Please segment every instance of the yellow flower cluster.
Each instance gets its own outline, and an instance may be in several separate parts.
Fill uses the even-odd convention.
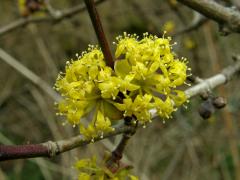
[[[72,124],[73,126],[80,125],[80,132],[88,139],[92,139],[101,135],[105,132],[112,131],[110,119],[104,114],[106,107],[114,112],[116,108],[112,105],[106,105],[107,101],[102,98],[100,89],[99,87],[101,83],[107,81],[111,77],[113,72],[111,68],[106,66],[104,61],[102,52],[96,47],[90,45],[88,52],[83,52],[81,56],[78,56],[78,60],[70,62],[67,62],[65,73],[60,73],[57,79],[55,86],[56,90],[59,91],[64,98],[65,99],[58,103],[59,115],[63,115],[67,117],[68,122]],[[91,123],[90,122],[86,128],[80,120],[80,119],[89,114],[94,110],[95,111]]]
[[[125,33],[117,38],[115,56],[116,59],[114,69],[106,66],[102,52],[99,48],[92,46],[89,47],[88,52],[84,52],[76,61],[67,62],[65,73],[60,73],[55,85],[57,92],[58,90],[65,99],[58,104],[59,114],[67,117],[68,122],[74,125],[80,125],[80,132],[87,138],[94,138],[106,132],[112,131],[111,125],[113,120],[118,120],[124,117],[131,117],[143,124],[151,121],[151,115],[149,110],[155,108],[159,116],[165,119],[170,118],[172,113],[179,106],[186,102],[187,98],[183,91],[179,90],[178,86],[184,84],[187,76],[187,67],[185,59],[178,59],[172,51],[171,38],[161,38],[145,33],[141,40],[135,35],[130,35]],[[92,121],[86,125],[80,119],[87,116],[92,117]],[[89,112],[95,112],[94,114]]]
[[[91,159],[82,159],[76,162],[74,167],[79,171],[78,180],[138,180],[138,178],[137,177],[130,174],[129,173],[130,169],[126,167],[119,170],[115,173],[112,173],[108,168],[103,165],[98,165],[96,161],[96,157],[92,157]]]

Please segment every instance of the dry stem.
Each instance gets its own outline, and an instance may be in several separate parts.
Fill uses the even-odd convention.
[[[223,27],[222,30],[225,33],[235,32],[240,33],[240,15],[239,11],[232,8],[226,7],[223,6],[211,0],[178,0],[178,1],[187,6],[195,10],[209,18],[216,21],[217,22]]]

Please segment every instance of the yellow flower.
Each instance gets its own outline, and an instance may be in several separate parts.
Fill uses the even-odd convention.
[[[138,95],[134,100],[133,102],[131,98],[126,98],[123,100],[123,104],[117,103],[113,104],[121,111],[124,111],[124,116],[128,116],[130,117],[134,115],[138,121],[139,119],[139,121],[144,124],[149,121],[150,121],[151,117],[149,110],[153,107],[152,106],[151,102],[152,96],[148,94],[143,95],[145,96]]]
[[[147,75],[148,75],[148,69],[143,63],[139,62],[137,62],[135,66],[132,67],[132,71],[134,75],[135,73],[135,77],[137,80],[141,80],[141,79],[145,80]]]
[[[158,115],[163,118],[168,118],[166,119],[170,118],[172,111],[173,113],[174,109],[175,111],[173,102],[168,96],[165,101],[164,101],[159,98],[156,98],[155,96],[154,101],[154,105],[157,110]]]
[[[158,92],[163,94],[165,95],[170,93],[171,89],[170,90],[171,86],[171,82],[168,76],[167,77],[163,75],[159,74],[157,74],[151,79],[155,80],[156,84],[155,85]]]
[[[178,107],[179,106],[186,102],[187,101],[187,97],[185,93],[183,92],[185,91],[175,90],[172,92],[175,93],[170,95],[170,96],[173,101],[174,101],[174,105]]]
[[[80,173],[78,177],[78,180],[91,180],[91,176],[89,174],[85,173]]]
[[[110,77],[107,81],[101,82],[98,86],[98,87],[101,91],[101,96],[104,98],[113,98],[113,100],[115,100],[119,92],[119,87],[120,87],[119,83],[121,80],[117,77]]]
[[[77,171],[78,169],[79,173],[78,179],[85,180],[105,180],[109,179],[114,180],[124,180],[128,179],[133,180],[138,180],[138,178],[137,177],[130,174],[130,169],[127,167],[123,167],[118,169],[117,172],[111,172],[105,165],[105,160],[99,164],[97,163],[96,158],[94,155],[92,158],[87,159],[83,159],[76,162],[74,166]]]
[[[169,78],[173,81],[170,83],[174,86],[178,86],[182,85],[185,81],[187,76],[186,71],[187,73],[187,67],[185,63],[181,61],[177,60],[174,61],[173,60],[169,69]]]
[[[104,115],[100,112],[102,111],[98,111],[97,114],[97,118],[95,124],[94,124],[96,128],[98,131],[107,132],[113,131],[113,128],[111,126],[111,122],[109,118],[108,117],[104,117]]]
[[[99,71],[98,78],[98,82],[102,82],[108,80],[109,80],[109,79],[112,75],[112,69],[109,67],[105,67],[103,68]]]
[[[97,47],[89,46],[88,51],[81,54],[81,56],[77,56],[77,60],[66,63],[65,73],[60,73],[55,84],[55,89],[64,97],[63,101],[58,103],[59,115],[65,116],[70,124],[74,125],[79,125],[80,129],[80,133],[84,135],[86,139],[93,139],[103,135],[103,133],[112,131],[111,125],[113,120],[119,120],[123,117],[129,116],[144,124],[151,121],[150,109],[156,108],[160,117],[165,118],[170,118],[172,113],[179,106],[188,100],[183,91],[177,90],[179,86],[185,83],[188,68],[185,59],[179,60],[172,50],[171,38],[159,37],[145,33],[141,39],[135,35],[124,33],[123,36],[119,36],[116,43],[115,60],[114,69],[107,67],[104,58],[102,51]],[[89,112],[94,110],[96,115],[88,123],[82,124],[81,117],[91,117]]]
[[[111,122],[109,118],[104,116],[100,110],[99,112],[98,110],[96,119],[92,119],[94,120],[90,123],[86,129],[82,124],[80,127],[80,133],[83,134],[86,139],[90,139],[95,140],[93,139],[99,136],[103,136],[104,133],[110,132],[114,130],[115,129],[111,127]]]

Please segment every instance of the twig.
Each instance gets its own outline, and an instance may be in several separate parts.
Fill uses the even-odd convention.
[[[74,7],[58,12],[55,16],[37,17],[32,17],[22,18],[14,21],[9,24],[4,26],[0,28],[0,35],[3,35],[8,33],[14,30],[24,26],[30,23],[38,23],[43,22],[58,23],[63,20],[67,18],[69,18],[77,14],[86,10],[86,8],[84,4],[81,4]],[[107,0],[96,0],[95,4],[99,4]]]
[[[19,145],[0,145],[0,161],[8,160],[12,159],[40,157],[52,157],[60,154],[61,153],[71,150],[77,147],[86,145],[92,142],[91,140],[87,140],[82,137],[84,136],[79,135],[65,140],[55,141],[57,142],[50,141],[43,143],[39,144]],[[115,131],[109,132],[110,133],[105,133],[103,137],[99,136],[96,138],[94,138],[94,141],[98,141],[109,137],[124,133],[133,131],[135,128],[127,126],[121,126],[119,127],[115,127]]]
[[[138,124],[133,124],[132,121],[133,119],[131,117],[127,117],[125,118],[124,119],[125,125],[127,125],[129,127],[133,127],[134,129],[132,131],[124,132],[122,136],[122,138],[120,142],[116,148],[112,153],[111,157],[106,161],[106,166],[111,172],[116,173],[121,167],[120,160],[122,159],[124,150],[127,144],[131,137],[135,134]]]
[[[192,97],[197,95],[197,94],[205,92],[211,90],[220,85],[224,84],[231,79],[233,75],[240,71],[240,56],[236,56],[236,62],[233,64],[229,66],[224,69],[218,74],[214,76],[204,80],[200,83],[186,90],[185,92],[188,97]]]
[[[0,47],[0,59],[1,59],[6,63],[12,67],[24,76],[31,81],[46,93],[56,101],[58,101],[62,98],[53,90],[54,89],[50,86],[42,79],[29,69],[16,60],[16,59],[8,54],[3,50]]]
[[[227,7],[225,7],[221,5],[216,2],[207,0],[178,0],[178,1],[187,6],[195,10],[209,18],[213,20],[214,20],[220,24],[220,26],[224,27],[224,29],[222,29],[224,32],[225,33],[235,32],[240,33],[240,12],[235,9]]]
[[[113,69],[114,67],[114,62],[106,37],[104,32],[103,29],[100,18],[98,14],[97,10],[95,6],[94,0],[84,0],[85,3],[89,14],[98,39],[98,41],[102,49],[105,59],[107,65]]]
[[[69,151],[80,146],[83,146],[91,143],[91,140],[86,140],[80,135],[64,140],[56,141],[57,142],[50,141],[43,143],[39,144],[23,145],[7,146],[9,145],[0,145],[0,161],[11,159],[25,158],[36,157],[52,157],[64,152]],[[222,70],[222,72],[212,77],[207,79],[192,87],[186,90],[185,92],[190,98],[200,93],[207,91],[225,83],[231,79],[233,75],[240,71],[240,56],[235,56],[236,62],[228,67]],[[123,133],[131,133],[135,132],[135,127],[129,126],[117,126],[114,131],[104,134],[103,138],[99,136],[93,140],[97,141]],[[154,109],[150,111],[153,113],[153,117],[156,116],[156,112]],[[123,144],[125,144],[125,139]]]
[[[193,75],[190,76],[189,77],[188,75],[187,80],[194,84],[203,82],[204,80],[197,76]]]
[[[50,2],[50,0],[45,0],[44,2],[46,6],[46,8],[48,12],[50,15],[51,16],[57,18],[60,14],[61,16],[61,12],[53,8]]]
[[[120,142],[116,148],[112,153],[111,157],[106,161],[106,166],[111,172],[116,173],[119,169],[120,167],[121,169],[120,162],[120,161],[122,158],[124,150],[128,142],[131,137],[132,136],[128,133],[124,133]]]

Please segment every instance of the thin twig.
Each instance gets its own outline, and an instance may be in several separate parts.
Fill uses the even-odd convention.
[[[224,84],[231,79],[233,75],[240,71],[240,56],[236,56],[236,62],[229,66],[223,69],[220,73],[215,75],[215,76],[209,78],[201,81],[202,82],[198,84],[194,86],[193,86],[185,91],[185,93],[188,97],[192,97],[197,95],[200,93],[202,93],[213,89],[220,85]]]
[[[114,66],[114,62],[109,45],[106,38],[102,25],[101,21],[96,8],[95,5],[94,0],[84,0],[85,3],[89,14],[98,39],[98,41],[102,49],[105,59],[107,66],[111,67],[113,70]]]
[[[221,27],[225,27],[221,29],[226,33],[235,32],[240,33],[240,12],[237,10],[232,8],[226,7],[223,6],[214,1],[204,0],[178,0],[178,1],[187,6],[195,10],[209,18],[219,23]]]
[[[134,129],[132,131],[124,132],[122,136],[122,138],[120,142],[113,152],[112,153],[111,157],[106,161],[106,166],[111,172],[116,173],[121,167],[121,165],[120,160],[122,159],[125,148],[129,141],[132,136],[136,133],[137,127],[138,124],[136,123],[137,124],[132,123],[132,119],[133,120],[131,117],[127,117],[123,119],[125,123],[128,127],[133,127]]]
[[[81,4],[76,6],[62,11],[58,11],[58,12],[55,16],[37,17],[33,17],[31,16],[26,18],[22,18],[14,21],[9,24],[4,26],[0,28],[0,36],[6,34],[10,32],[26,25],[30,23],[34,23],[47,22],[56,24],[67,18],[69,18],[77,14],[86,10],[86,8],[84,4]],[[96,0],[95,4],[99,4],[107,0]]]
[[[39,144],[19,145],[0,145],[0,161],[8,160],[12,159],[40,157],[52,157],[60,154],[61,153],[71,150],[77,147],[86,145],[92,142],[91,140],[86,140],[83,136],[79,135],[65,140],[55,141],[57,142],[50,141],[43,143]],[[125,126],[121,126],[119,127],[115,127],[115,130],[111,132],[107,133],[105,133],[103,137],[99,136],[93,140],[95,141],[95,142],[106,138],[120,134],[127,132],[130,132],[135,129],[133,127]]]
[[[119,169],[120,167],[121,169],[120,162],[121,158],[122,160],[124,150],[128,142],[132,135],[129,134],[131,133],[124,133],[122,136],[122,138],[120,142],[116,148],[112,153],[111,157],[106,161],[106,166],[112,173],[116,173]]]

